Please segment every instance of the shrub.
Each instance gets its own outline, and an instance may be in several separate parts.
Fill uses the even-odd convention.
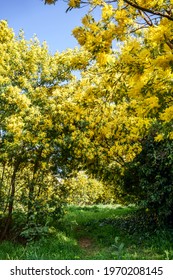
[[[159,224],[165,221],[173,221],[173,142],[168,138],[158,142],[154,141],[157,134],[157,130],[153,128],[148,135],[142,142],[142,150],[140,154],[136,156],[136,158],[125,166],[124,178],[124,191],[130,194],[135,198],[137,203],[149,213],[155,214],[155,218]]]

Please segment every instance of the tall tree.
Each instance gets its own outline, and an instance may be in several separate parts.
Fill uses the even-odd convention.
[[[0,79],[0,129],[1,133],[0,154],[0,166],[1,182],[0,186],[1,200],[1,211],[7,216],[4,230],[2,233],[2,239],[10,227],[14,209],[22,207],[27,213],[27,217],[28,223],[33,214],[37,218],[39,210],[45,212],[50,203],[52,209],[56,208],[63,199],[63,195],[57,181],[56,177],[58,173],[66,173],[72,164],[68,149],[69,143],[64,141],[67,128],[69,121],[66,116],[65,107],[68,106],[71,93],[69,83],[75,79],[71,73],[73,70],[81,68],[81,60],[88,62],[85,54],[77,50],[69,50],[60,54],[58,52],[53,56],[50,55],[46,44],[41,45],[36,37],[27,42],[22,32],[17,39],[13,32],[8,26],[6,21],[0,21],[0,42],[1,56]]]

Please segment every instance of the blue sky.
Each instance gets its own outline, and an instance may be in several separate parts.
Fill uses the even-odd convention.
[[[75,9],[67,13],[65,13],[68,4],[60,0],[54,5],[44,5],[44,2],[40,0],[7,0],[5,1],[1,1],[0,10],[0,19],[4,19],[8,21],[9,27],[13,28],[16,35],[17,35],[20,29],[24,29],[25,37],[26,39],[30,39],[35,33],[40,41],[40,42],[45,41],[48,43],[49,49],[53,54],[56,50],[60,51],[77,46],[77,41],[71,34],[72,29],[76,26],[80,25],[81,19],[86,12],[87,8]]]

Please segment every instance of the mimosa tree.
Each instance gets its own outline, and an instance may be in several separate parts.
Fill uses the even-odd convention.
[[[101,170],[101,175],[105,172],[114,178],[113,173],[117,172],[117,166],[125,167],[127,163],[133,162],[137,155],[147,151],[147,140],[157,147],[149,151],[155,155],[159,158],[158,147],[164,150],[165,158],[164,164],[169,164],[169,173],[172,174],[172,162],[169,155],[165,150],[172,143],[173,135],[173,99],[172,95],[173,75],[173,31],[172,27],[173,17],[173,1],[159,1],[127,0],[113,1],[93,0],[89,1],[71,0],[67,3],[71,9],[78,8],[88,4],[89,9],[88,13],[82,20],[82,25],[72,31],[81,46],[91,54],[93,61],[90,68],[83,72],[77,92],[81,114],[82,124],[81,136],[76,137],[79,126],[73,132],[81,149],[77,151],[85,160],[90,169]],[[159,196],[151,196],[150,194],[155,192],[156,187],[151,188],[151,181],[147,179],[148,184],[142,185],[138,189],[140,201],[140,188],[144,189],[148,197],[153,197],[153,200],[147,198],[143,205],[153,209],[157,213],[166,206],[165,216],[170,214],[172,207],[173,184],[171,179],[168,188],[162,188]],[[156,183],[161,187],[163,173],[159,166],[152,174]],[[100,20],[96,20],[92,14],[94,8],[101,9],[101,15]],[[159,203],[160,196],[168,197],[163,203]],[[138,169],[143,166],[138,157]],[[151,169],[150,164],[146,168]]]

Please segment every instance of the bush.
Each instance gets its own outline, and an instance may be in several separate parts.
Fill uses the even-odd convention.
[[[158,224],[162,224],[164,222],[173,221],[173,142],[169,139],[165,139],[157,143],[155,140],[157,133],[156,129],[152,129],[146,138],[142,142],[142,150],[140,154],[136,156],[136,158],[125,166],[124,178],[124,191],[132,195],[134,201],[134,196],[137,203],[148,212],[154,214]]]

